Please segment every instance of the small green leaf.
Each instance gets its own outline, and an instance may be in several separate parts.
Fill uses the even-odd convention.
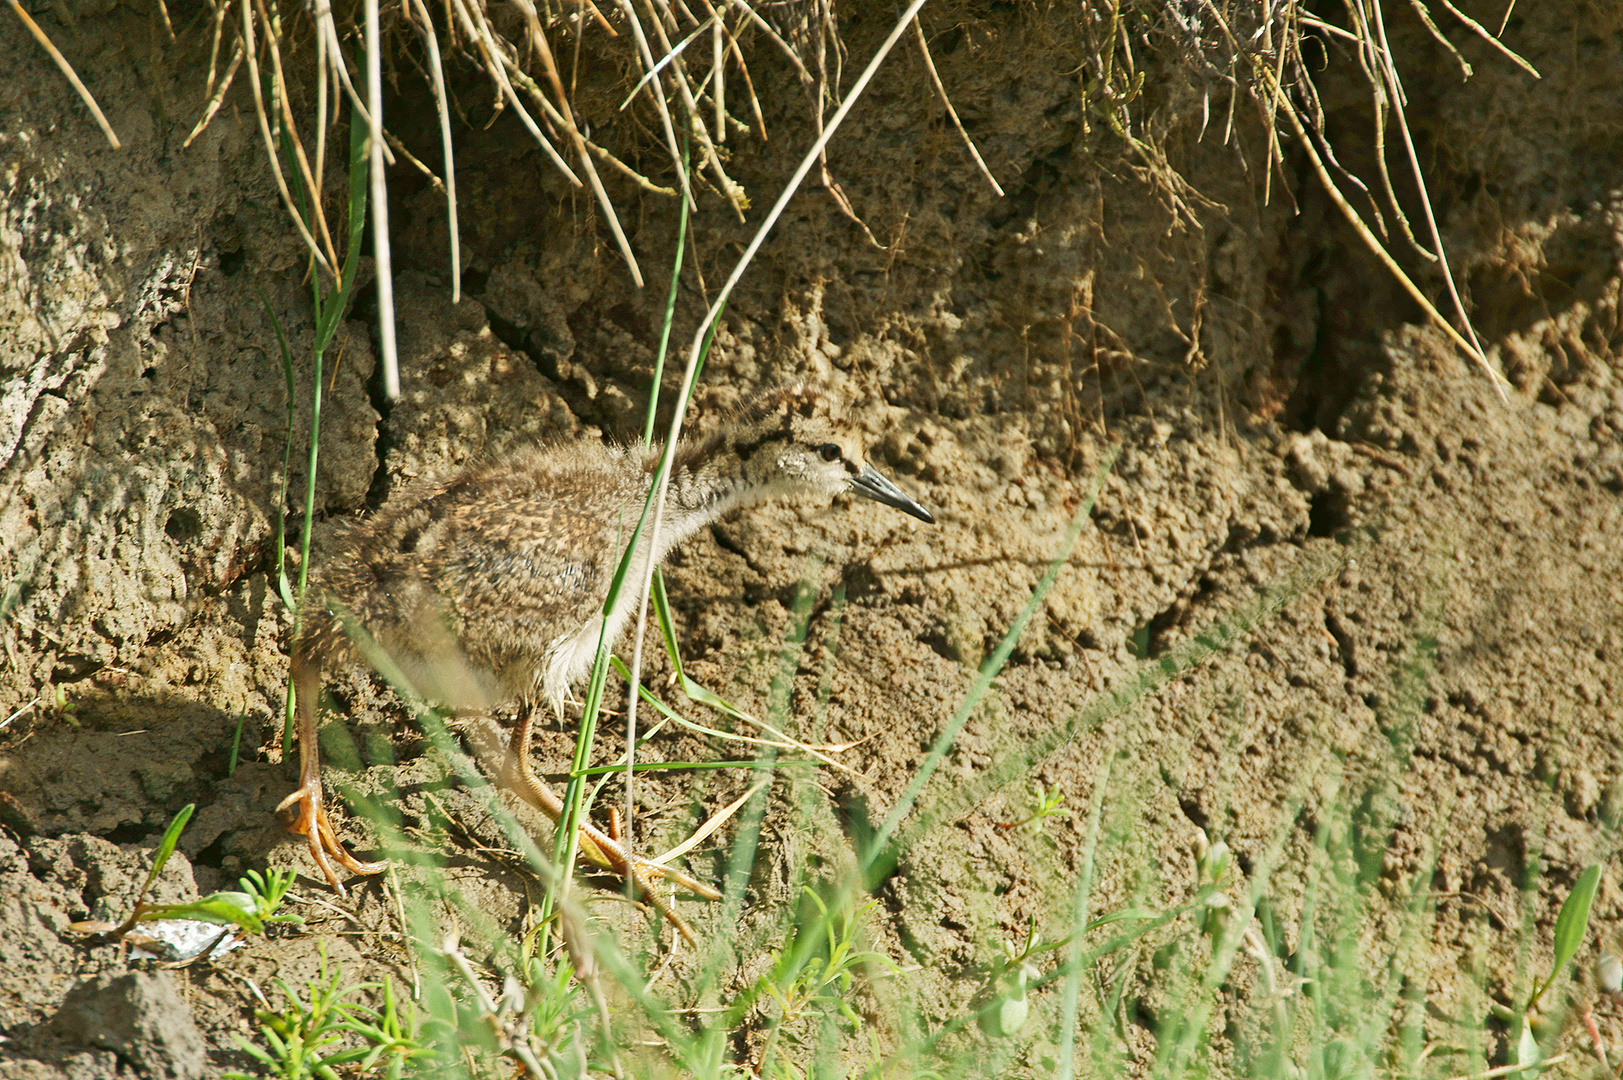
[[[1527,1069],[1536,1065],[1541,1059],[1540,1048],[1531,1024],[1526,1022],[1525,1017],[1521,1024],[1521,1030],[1517,1043],[1517,1064],[1522,1069]]]
[[[188,823],[196,804],[187,804],[177,814],[165,832],[154,858],[154,864],[149,876],[155,878],[175,849],[180,834]]]
[[[681,689],[688,698],[698,704],[704,705],[740,720],[753,724],[758,722],[751,715],[740,710],[690,678],[683,669],[661,571],[656,568],[652,581],[652,597],[657,621]]]
[[[1585,938],[1592,904],[1597,890],[1601,868],[1597,863],[1584,870],[1563,905],[1557,919],[1554,932],[1555,970],[1563,969],[1572,961]]]
[[[1029,1005],[1023,993],[1018,996],[1003,996],[994,1000],[978,1017],[978,1023],[984,1033],[995,1038],[1005,1038],[1017,1034],[1024,1025],[1029,1014]]]
[[[1536,987],[1525,1009],[1530,1012],[1557,977],[1571,962],[1585,938],[1592,904],[1597,890],[1601,867],[1597,864],[1589,867],[1582,872],[1558,914],[1554,934],[1554,963],[1548,976]]]
[[[138,898],[138,903],[144,898],[176,847],[179,836],[185,827],[195,808],[195,804],[187,804],[177,814],[168,827],[156,851],[153,863]]]
[[[215,894],[182,904],[150,906],[142,910],[139,921],[146,922],[172,918],[191,919],[223,925],[234,924],[251,933],[262,933],[264,924],[258,913],[256,898],[248,893],[229,891]]]

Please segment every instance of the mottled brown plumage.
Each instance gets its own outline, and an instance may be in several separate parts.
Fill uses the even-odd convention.
[[[401,495],[350,531],[337,554],[319,572],[292,651],[292,673],[300,723],[301,785],[279,808],[300,807],[293,828],[309,837],[312,854],[334,888],[343,892],[327,856],[356,873],[377,873],[384,864],[356,861],[336,840],[322,803],[314,707],[324,666],[360,659],[345,622],[368,632],[422,696],[461,711],[484,712],[505,701],[522,703],[501,779],[556,820],[562,801],[532,775],[528,752],[532,706],[548,701],[559,714],[571,687],[589,672],[601,633],[614,645],[635,607],[628,587],[604,626],[602,607],[618,561],[639,521],[659,450],[584,442],[529,449]],[[678,445],[656,547],[643,538],[626,581],[640,583],[650,558],[657,564],[675,545],[727,511],[779,497],[831,497],[847,489],[930,522],[934,518],[865,462],[857,431],[842,420],[839,400],[820,388],[794,385],[755,397],[713,435]],[[669,875],[700,895],[717,896],[707,885],[659,866],[631,859],[616,841],[588,825],[581,828],[581,851],[588,858],[646,886],[649,878]],[[686,934],[686,927],[656,895],[661,910]]]

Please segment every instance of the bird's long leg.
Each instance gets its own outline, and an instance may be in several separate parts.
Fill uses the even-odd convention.
[[[292,664],[292,678],[298,715],[300,758],[300,786],[276,807],[279,813],[297,804],[298,809],[289,829],[308,838],[311,855],[333,889],[341,895],[346,895],[346,890],[339,881],[329,860],[329,856],[353,874],[370,875],[382,872],[388,864],[382,862],[368,862],[355,859],[339,842],[327,813],[320,774],[320,757],[317,739],[315,703],[320,687],[320,664],[295,652]]]
[[[683,888],[707,899],[720,899],[720,893],[712,887],[678,870],[629,855],[621,844],[584,820],[577,828],[580,854],[589,861],[612,870],[634,883],[690,944],[695,941],[691,929],[649,882],[666,877]],[[563,800],[534,775],[529,754],[534,706],[526,702],[520,708],[518,721],[510,740],[507,758],[502,773],[502,782],[554,821],[561,820],[565,808]]]

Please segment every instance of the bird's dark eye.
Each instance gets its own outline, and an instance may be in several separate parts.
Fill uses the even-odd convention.
[[[839,459],[842,455],[841,449],[837,444],[831,443],[825,443],[818,448],[818,452],[824,461],[829,462],[833,462]]]

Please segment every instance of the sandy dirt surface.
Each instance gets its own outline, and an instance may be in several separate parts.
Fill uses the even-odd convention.
[[[1225,143],[1226,90],[1171,78],[1144,107],[1190,192],[1175,200],[1080,100],[1069,15],[992,3],[926,17],[938,69],[1007,196],[993,194],[966,156],[914,54],[898,53],[833,147],[830,166],[873,240],[815,185],[802,195],[731,303],[696,400],[701,426],[752,389],[807,377],[848,394],[879,466],[936,513],[933,528],[868,503],[764,507],[723,519],[673,556],[666,572],[687,673],[751,713],[787,706],[797,730],[843,745],[846,771],[788,772],[772,787],[760,858],[740,924],[684,901],[699,936],[737,941],[735,991],[769,963],[751,935],[794,897],[793,868],[842,858],[832,839],[878,822],[907,786],[1102,480],[1075,551],[922,798],[947,814],[877,887],[871,946],[909,968],[915,1009],[937,1019],[962,1014],[998,951],[1066,916],[1096,788],[1136,823],[1095,884],[1096,908],[1192,896],[1202,839],[1227,843],[1242,874],[1307,860],[1326,821],[1375,833],[1363,946],[1393,941],[1427,867],[1434,914],[1407,992],[1424,1001],[1432,1038],[1549,963],[1555,914],[1584,866],[1603,865],[1593,925],[1574,970],[1603,1042],[1623,1044],[1623,1009],[1590,987],[1596,950],[1623,930],[1616,824],[1623,806],[1623,37],[1617,5],[1518,5],[1505,39],[1543,75],[1536,81],[1454,24],[1472,79],[1409,12],[1390,14],[1433,205],[1503,395],[1417,309],[1359,244],[1297,154],[1270,172],[1255,109],[1242,102]],[[189,148],[207,41],[168,45],[144,8],[98,3],[68,27],[49,5],[35,13],[97,94],[126,148],[110,150],[45,55],[19,29],[1,37],[0,152],[0,576],[8,612],[0,632],[0,1073],[20,1077],[208,1076],[248,1065],[233,1038],[254,1031],[250,983],[311,978],[322,950],[355,978],[411,978],[390,892],[370,884],[337,903],[271,810],[293,785],[279,742],[291,621],[272,580],[288,399],[275,324],[303,358],[311,335],[303,259],[265,166],[245,88]],[[394,199],[402,397],[377,393],[370,283],[328,356],[314,559],[337,526],[408,485],[524,442],[637,435],[669,273],[676,204],[612,179],[650,284],[634,289],[588,200],[569,192],[507,115],[459,137],[467,296],[450,301],[442,201],[403,167]],[[452,882],[503,927],[520,927],[537,886],[505,858],[476,792],[454,779],[381,682],[352,672],[334,678],[333,776],[398,808],[410,843],[445,854]],[[296,866],[304,926],[259,938],[223,959],[167,971],[83,940],[67,924],[127,913],[165,824],[187,802],[198,809],[156,891],[160,900],[231,888],[247,868]],[[771,143],[741,142],[729,167],[759,207],[770,203],[809,135],[800,85],[763,49],[755,79]],[[749,786],[748,774],[718,770],[647,780],[638,843],[673,842]],[[750,233],[712,191],[698,214],[674,339],[683,342]],[[1322,79],[1327,122],[1348,167],[1370,177],[1368,91],[1340,61]],[[1165,983],[1147,954],[1119,1004],[1123,1046],[1148,1063]],[[1233,643],[1117,709],[1086,711],[1196,641],[1234,631]],[[392,115],[419,157],[438,160],[431,108],[405,73]],[[740,750],[690,735],[660,735],[643,753],[679,761],[739,757]],[[1214,1069],[1238,1075],[1239,1009],[1211,1021]],[[1022,830],[1036,783],[1063,794],[1074,815]],[[647,924],[603,889],[591,909],[647,948]],[[574,732],[551,723],[537,737],[541,771],[565,770]],[[1282,926],[1307,902],[1283,873],[1268,898]],[[687,859],[692,873],[719,881],[726,857],[717,843]],[[853,66],[885,27],[847,17]],[[1054,1049],[1038,1040],[1009,1068],[1043,1076]],[[1437,271],[1394,243],[1429,294],[1443,295]],[[1589,1035],[1574,1027],[1568,1070],[1588,1075]],[[340,812],[347,841],[376,851],[368,825]],[[1256,970],[1240,966],[1230,993],[1261,994]],[[295,446],[310,427],[303,390],[295,407]],[[1036,762],[990,784],[1034,746]],[[681,995],[682,957],[662,977]]]

